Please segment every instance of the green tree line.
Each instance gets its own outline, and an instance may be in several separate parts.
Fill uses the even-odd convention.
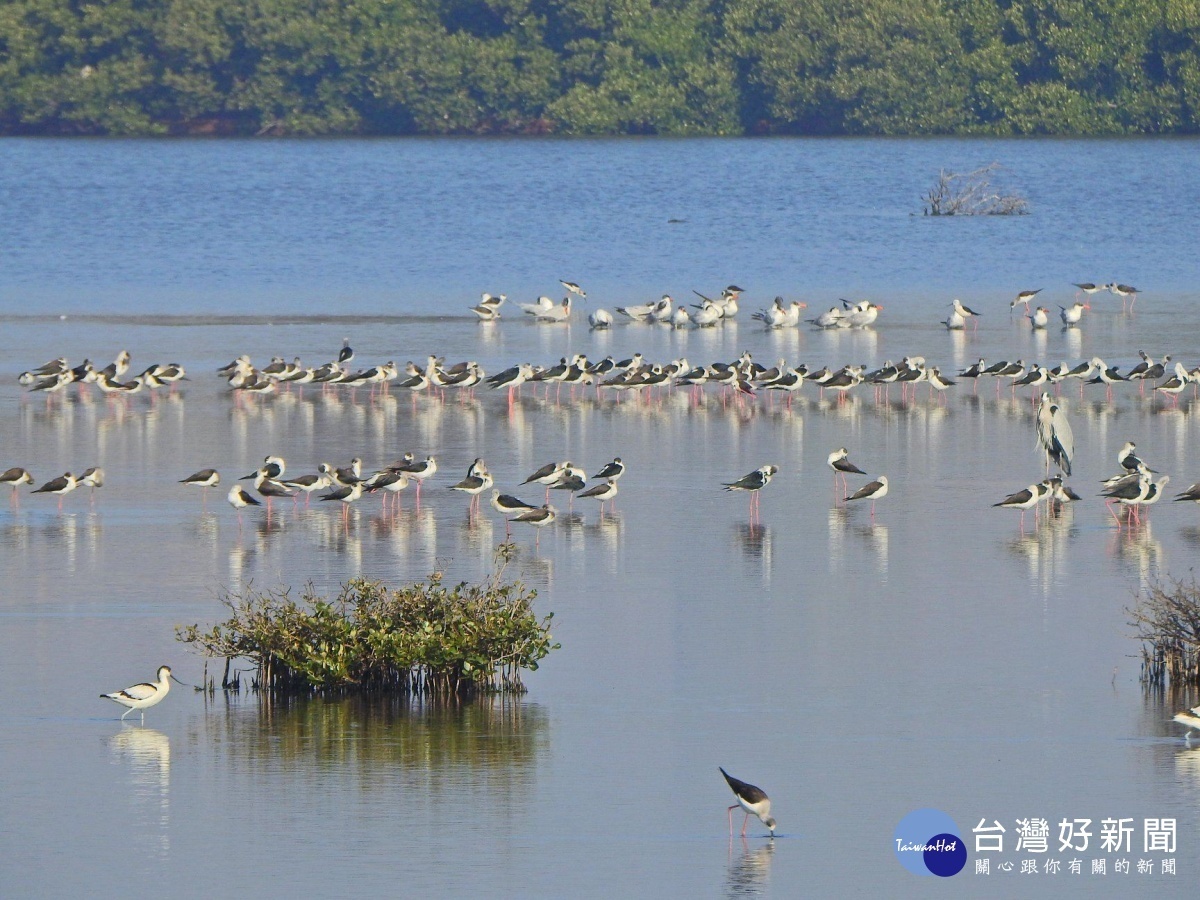
[[[91,0],[0,0],[0,133],[9,134],[827,134],[1079,134],[1194,133],[1200,130],[1200,0]]]

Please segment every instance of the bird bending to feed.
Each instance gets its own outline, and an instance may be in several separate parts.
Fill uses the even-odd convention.
[[[732,838],[732,810],[740,808],[746,812],[741,835],[745,836],[749,815],[754,813],[770,831],[773,838],[776,827],[776,821],[770,814],[771,801],[765,792],[760,788],[730,776],[723,768],[718,767],[733,792],[738,802],[728,808],[729,832]]]
[[[1036,290],[1026,290],[1020,291],[1014,300],[1010,303],[1010,311],[1020,304],[1024,304],[1028,313],[1030,303],[1033,299],[1042,289]]]
[[[875,501],[887,495],[888,491],[888,480],[886,476],[879,476],[878,480],[873,481],[854,493],[844,498],[844,502],[849,502],[869,499],[871,503],[871,516],[873,520],[875,513]]]
[[[1174,501],[1190,501],[1200,503],[1200,483],[1195,483],[1174,498]]]
[[[586,298],[586,292],[576,283],[565,280],[560,280],[560,283],[570,292],[576,294],[582,298]]]
[[[110,693],[101,694],[100,697],[112,700],[129,708],[121,717],[122,721],[132,711],[138,711],[144,721],[144,710],[157,704],[165,698],[170,689],[170,681],[174,679],[177,683],[184,684],[173,676],[169,666],[163,665],[157,671],[157,682],[140,683],[121,690]]]
[[[607,310],[600,308],[589,314],[588,318],[589,326],[593,329],[606,329],[611,327],[613,323],[613,317]]]

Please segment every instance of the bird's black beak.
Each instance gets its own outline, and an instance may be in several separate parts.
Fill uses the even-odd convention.
[[[194,687],[196,686],[183,682],[177,678],[173,674],[169,675],[170,679],[183,686]]]

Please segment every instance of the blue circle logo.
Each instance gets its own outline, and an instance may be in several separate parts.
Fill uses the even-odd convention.
[[[901,864],[913,874],[949,877],[961,871],[966,864],[967,852],[965,844],[959,835],[957,825],[947,814],[932,808],[926,808],[912,812],[901,820],[894,833],[894,851]]]

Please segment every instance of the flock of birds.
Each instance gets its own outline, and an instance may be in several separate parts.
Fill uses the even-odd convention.
[[[512,393],[525,383],[606,388],[617,392],[676,387],[698,390],[711,383],[741,396],[768,390],[795,393],[807,382],[842,396],[863,383],[885,391],[894,383],[906,391],[923,382],[939,394],[957,383],[915,355],[868,372],[865,366],[845,365],[838,369],[759,365],[747,352],[734,361],[692,367],[685,358],[655,365],[637,354],[627,359],[590,361],[581,353],[544,368],[523,362],[491,377],[473,360],[450,366],[432,355],[423,366],[408,362],[400,386],[412,391],[474,388],[481,384]],[[407,455],[376,471],[365,471],[358,457],[342,468],[320,462],[315,472],[286,478],[286,460],[274,455],[228,490],[227,500],[240,516],[244,508],[266,505],[268,517],[273,502],[284,498],[341,502],[343,513],[366,495],[381,494],[385,508],[414,483],[419,504],[421,486],[438,471],[436,458]],[[482,458],[475,459],[463,478],[448,488],[469,495],[471,513],[478,511],[481,496],[490,491],[490,505],[507,521],[528,524],[539,532],[559,515],[549,498],[552,490],[600,502],[613,504],[625,466],[619,456],[596,472],[589,487],[585,470],[568,461],[547,463],[520,483],[545,486],[545,502],[533,505],[495,487],[495,479]],[[1034,391],[1072,379],[1106,387],[1129,381],[1149,382],[1175,402],[1188,384],[1200,384],[1200,371],[1140,352],[1141,362],[1124,374],[1098,357],[1072,365],[1025,365],[1023,360],[988,363],[983,359],[956,374],[959,379],[997,378]],[[245,355],[219,370],[234,391],[270,394],[281,386],[310,384],[385,387],[402,374],[393,361],[356,370],[348,367],[355,356],[347,338],[337,358],[314,368],[277,358],[258,370]],[[1036,439],[1046,458],[1047,476],[992,505],[1020,510],[1022,532],[1025,513],[1046,503],[1055,508],[1082,499],[1063,480],[1072,472],[1074,442],[1064,404],[1043,391],[1035,420]],[[99,370],[88,360],[73,368],[63,357],[20,375],[19,382],[31,390],[54,394],[71,384],[94,385],[108,395],[125,395],[172,386],[187,377],[181,364],[152,365],[125,382],[131,355],[123,350],[111,364]],[[1103,482],[1101,495],[1119,526],[1118,507],[1127,510],[1127,521],[1136,522],[1163,497],[1170,476],[1159,477],[1137,454],[1135,443],[1127,442],[1117,455],[1118,472]],[[677,328],[713,326],[738,314],[741,288],[731,284],[715,298],[704,297],[690,311],[665,294],[658,302],[616,308],[630,322],[661,323]],[[845,504],[870,501],[873,520],[876,502],[888,495],[889,479],[881,474],[851,492],[846,476],[871,476],[852,462],[844,446],[827,455],[836,493]],[[155,680],[101,695],[140,715],[164,699],[174,678],[168,665],[159,667]],[[742,837],[753,814],[775,835],[770,799],[763,790],[720,770],[738,802],[728,808],[730,837],[734,809],[745,811]],[[844,301],[806,322],[822,329],[871,327],[883,306],[873,303]],[[769,463],[723,486],[726,491],[749,493],[751,522],[760,516],[760,493],[781,470]],[[92,466],[79,477],[67,472],[32,491],[62,498],[79,487],[100,488],[104,483],[104,469]],[[777,297],[773,305],[752,315],[769,329],[799,327],[806,304]],[[546,296],[520,308],[539,322],[560,323],[571,318],[571,295],[556,304]],[[1047,307],[1030,308],[1040,290],[1021,291],[1009,308],[1024,304],[1031,327],[1044,330],[1051,318]],[[1139,290],[1117,282],[1075,284],[1080,293],[1112,292],[1133,305]],[[497,320],[506,296],[486,294],[472,310],[481,320]],[[960,330],[980,314],[955,299],[945,327]],[[220,472],[206,467],[179,482],[206,490],[221,483]],[[0,475],[0,484],[17,490],[36,481],[26,469],[14,466]],[[1080,300],[1059,310],[1063,327],[1077,327],[1090,303]],[[1174,722],[1200,730],[1200,706],[1174,715]],[[611,328],[615,317],[601,308],[588,316],[592,328]],[[1199,482],[1173,499],[1200,503]],[[563,281],[570,294],[587,297],[576,283]],[[255,494],[241,485],[251,480]]]
[[[185,368],[177,363],[153,364],[127,381],[122,380],[129,371],[132,354],[123,349],[111,364],[99,369],[87,358],[78,366],[71,367],[66,357],[56,358],[33,370],[22,372],[17,381],[32,392],[43,392],[48,396],[61,392],[73,383],[80,386],[93,385],[107,396],[127,396],[137,394],[144,389],[151,391],[166,387],[170,388],[187,379]]]
[[[622,321],[665,324],[677,329],[712,327],[738,315],[743,288],[731,283],[714,299],[694,290],[702,303],[689,305],[677,302],[667,293],[657,301],[615,308]],[[841,306],[835,306],[813,318],[803,320],[819,329],[864,328],[874,324],[883,306],[869,301],[852,302],[841,298]],[[1077,327],[1090,303],[1079,300],[1080,295],[1108,292],[1122,298],[1122,308],[1131,310],[1141,290],[1115,281],[1110,283],[1075,283],[1076,301],[1069,307],[1059,306],[1063,327]],[[531,303],[519,303],[518,307],[537,322],[559,324],[570,321],[572,313],[572,294],[586,300],[587,293],[574,281],[560,280],[569,293],[558,303],[544,294]],[[752,317],[769,329],[799,327],[807,303],[777,296],[770,307],[753,313]],[[1024,305],[1027,318],[1035,329],[1045,329],[1050,322],[1051,310],[1045,307],[1030,308],[1041,288],[1020,291],[1010,304],[1010,312],[1019,305]],[[480,302],[469,308],[481,321],[492,322],[501,318],[501,309],[508,295],[483,292]],[[941,323],[951,330],[965,329],[967,321],[981,315],[955,299],[949,317]],[[609,329],[619,320],[608,309],[598,308],[589,314],[588,323],[592,329]]]
[[[317,493],[319,501],[339,501],[344,517],[348,517],[350,505],[370,494],[380,494],[386,512],[389,501],[394,509],[398,506],[400,493],[415,483],[418,503],[422,484],[439,470],[433,454],[420,461],[411,451],[401,459],[373,472],[365,473],[360,458],[356,457],[344,468],[322,462],[316,472],[285,479],[286,461],[280,456],[268,456],[257,470],[238,480],[252,480],[257,497],[239,483],[231,486],[226,500],[238,512],[240,524],[242,509],[266,505],[268,517],[274,500],[291,497],[295,503],[303,493],[307,506],[312,494]],[[482,458],[475,458],[460,481],[447,487],[470,496],[469,514],[478,513],[483,493],[491,492],[490,506],[506,519],[506,534],[511,534],[511,522],[527,524],[537,529],[535,542],[540,545],[540,529],[555,522],[559,511],[549,503],[551,490],[568,492],[571,507],[576,496],[597,501],[603,516],[605,502],[613,506],[618,492],[618,482],[627,467],[618,456],[600,469],[592,478],[594,483],[589,487],[585,470],[568,461],[547,463],[521,482],[521,486],[538,485],[545,487],[545,502],[539,505],[525,502],[494,487],[495,479]],[[181,484],[207,489],[220,484],[220,472],[208,467],[180,480]]]

